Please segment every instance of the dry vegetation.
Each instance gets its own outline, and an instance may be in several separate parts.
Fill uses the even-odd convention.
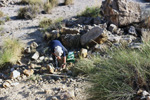
[[[65,0],[64,3],[66,5],[70,5],[74,3],[74,0]]]
[[[9,63],[11,64],[15,64],[17,61],[18,60],[20,59],[23,46],[24,45],[17,40],[13,39],[6,39],[4,42],[4,43],[1,49],[0,56],[1,57],[0,60],[0,68],[6,67],[4,66]]]
[[[23,19],[21,18],[26,19],[32,19],[36,17],[38,13],[39,14],[40,13],[39,6],[35,5],[31,5],[28,7],[20,8],[18,14],[18,18],[19,18]]]
[[[149,74],[150,68],[150,61],[149,63],[150,57],[150,44],[145,44],[141,50],[134,50],[127,48],[123,48],[115,49],[112,51],[108,51],[107,54],[112,58],[104,58],[99,56],[95,56],[90,59],[82,59],[78,61],[75,66],[76,66],[74,70],[74,74],[85,74],[89,76],[90,76],[90,81],[94,84],[92,88],[89,91],[89,92],[92,97],[90,97],[90,100],[131,100],[135,93],[135,91],[141,88],[147,89],[150,87],[147,81],[149,81],[150,73]]]

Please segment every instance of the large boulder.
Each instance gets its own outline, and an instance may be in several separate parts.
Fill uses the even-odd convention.
[[[80,34],[67,34],[65,35],[61,35],[61,40],[63,44],[66,48],[73,49],[81,47],[80,46]]]
[[[105,43],[103,42],[107,41],[108,38],[107,33],[103,28],[97,27],[95,27],[90,30],[85,34],[81,36],[81,40],[79,41],[81,41],[81,45],[85,45],[89,44],[93,42],[100,44]]]
[[[133,23],[138,23],[145,19],[147,16],[148,15],[144,16],[146,14],[144,13],[147,9],[144,5],[143,3],[140,3],[136,1],[126,0],[106,0],[104,1],[103,1],[101,9],[103,15],[106,19],[108,21],[120,27],[122,26],[126,26]]]

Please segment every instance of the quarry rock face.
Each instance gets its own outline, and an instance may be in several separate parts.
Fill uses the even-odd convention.
[[[118,26],[118,27],[125,26],[129,25],[133,23],[138,23],[145,19],[146,19],[146,15],[143,19],[143,15],[146,10],[144,8],[143,4],[135,1],[123,0],[105,0],[104,2],[103,0],[101,11],[102,9],[102,13],[103,15],[106,19],[108,21],[111,23],[112,23]]]

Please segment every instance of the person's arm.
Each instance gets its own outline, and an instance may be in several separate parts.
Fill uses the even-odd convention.
[[[63,57],[63,62],[62,67],[63,69],[66,68],[66,56]]]

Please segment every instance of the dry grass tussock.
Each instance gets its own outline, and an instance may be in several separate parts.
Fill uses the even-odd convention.
[[[4,15],[2,11],[0,11],[0,17],[3,17]]]
[[[87,59],[82,59],[77,62],[75,66],[74,72],[78,74],[85,74],[91,77],[88,79],[94,84],[92,88],[89,89],[89,93],[91,96],[89,100],[131,100],[136,92],[139,88],[146,89],[146,90],[150,88],[150,86],[148,82],[150,78],[150,61],[150,43],[148,43],[143,46],[141,50],[135,50],[128,48],[123,48],[113,49],[113,51],[107,51],[107,54],[111,57],[109,58],[104,58],[98,55],[91,57],[93,58]]]
[[[74,3],[74,0],[65,0],[64,3],[66,5],[70,5]]]
[[[18,14],[18,18],[25,19],[32,19],[36,17],[40,12],[39,6],[35,5],[30,5],[30,6],[22,8],[20,8]]]
[[[15,39],[11,39],[7,38],[7,40],[6,38],[1,49],[0,54],[0,68],[3,68],[7,63],[14,64],[18,61],[16,60],[19,60],[21,56],[23,46],[25,45],[19,42],[19,41]]]

